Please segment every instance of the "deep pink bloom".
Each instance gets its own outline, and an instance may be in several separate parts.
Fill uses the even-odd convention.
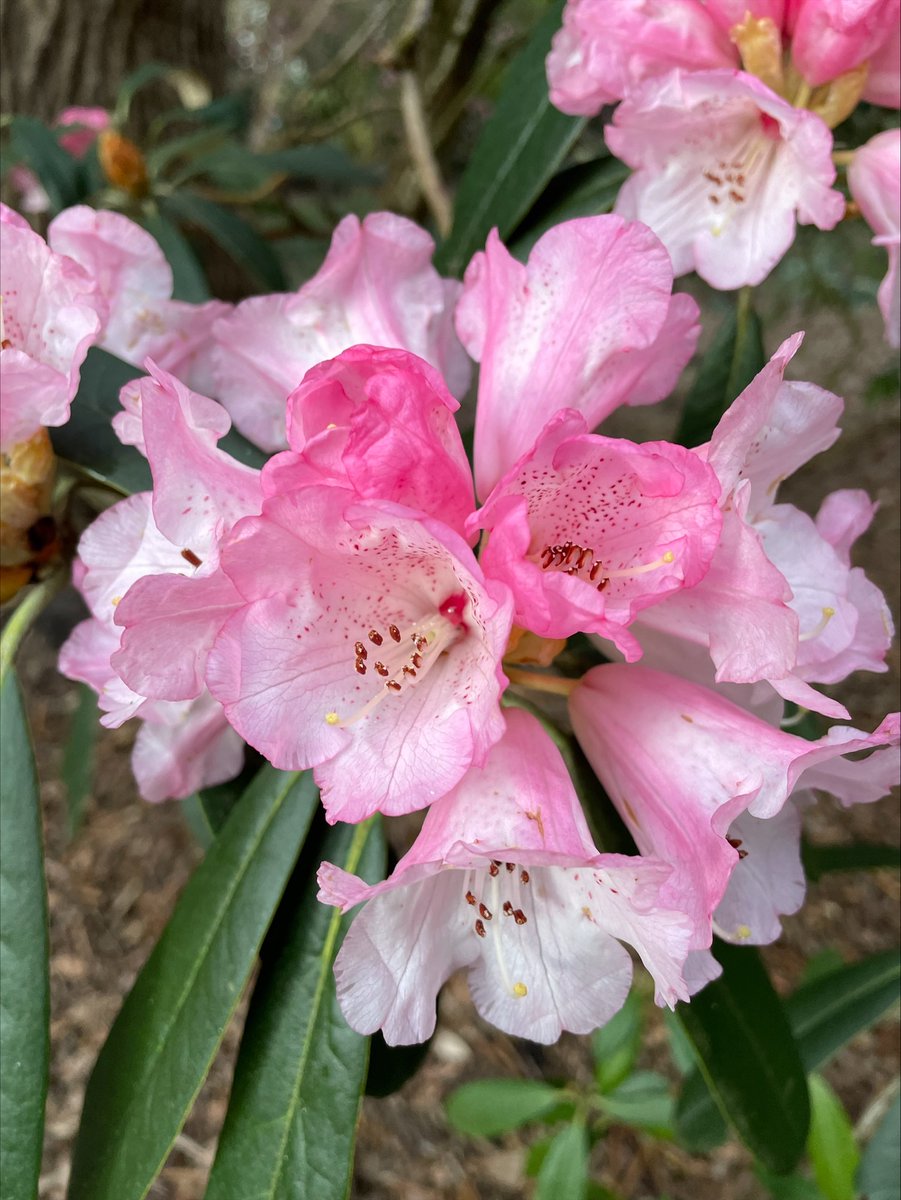
[[[620,404],[651,404],[669,393],[693,353],[699,332],[696,304],[685,296],[672,297],[672,268],[667,252],[650,230],[609,215],[568,221],[553,228],[535,243],[526,266],[512,258],[495,231],[468,266],[456,315],[457,331],[470,354],[481,364],[475,434],[475,473],[477,494],[484,499],[496,482],[533,444],[549,418],[563,407],[579,410],[592,430]]]
[[[516,623],[544,637],[566,637],[578,631],[595,632],[612,639],[630,659],[640,656],[640,646],[626,628],[642,609],[702,580],[718,543],[722,519],[718,506],[720,485],[713,471],[689,450],[663,442],[641,444],[588,434],[583,416],[566,409],[550,421],[534,447],[501,479],[472,523],[490,532],[481,560],[487,574],[510,585],[516,602]]]
[[[801,0],[794,8],[791,48],[793,62],[808,84],[815,86],[826,83],[863,62],[882,49],[889,37],[897,34],[900,5],[898,0]]]
[[[41,426],[60,426],[68,420],[71,401],[78,387],[80,367],[90,345],[97,341],[106,312],[105,304],[88,275],[72,260],[53,251],[19,214],[0,204],[0,426],[0,449],[5,449],[34,435]]]
[[[676,66],[696,70],[738,66],[738,53],[709,10],[700,0],[569,0],[564,11],[563,25],[554,38],[546,63],[551,102],[565,114],[594,116],[606,104],[624,98],[635,85],[648,78],[657,78]]]
[[[206,681],[239,732],[278,768],[314,768],[329,818],[356,821],[377,810],[393,814],[414,810],[449,791],[473,763],[479,764],[504,730],[498,700],[505,681],[500,664],[511,625],[512,601],[504,585],[485,579],[467,544],[446,525],[396,505],[363,501],[338,486],[311,487],[267,500],[261,516],[240,521],[222,548],[222,568],[241,598],[241,606],[221,629],[210,657]]]
[[[862,98],[870,103],[895,108],[901,107],[901,23],[896,22],[895,27],[890,29],[883,43],[873,53],[868,63],[868,71]]]
[[[351,1027],[367,1034],[381,1028],[389,1045],[426,1040],[434,1030],[436,992],[455,970],[467,967],[473,999],[482,1016],[508,1033],[545,1043],[555,1041],[564,1029],[585,1034],[610,1019],[626,1000],[632,973],[631,959],[617,938],[634,945],[655,980],[658,1003],[671,1005],[688,995],[681,973],[691,934],[690,920],[669,900],[666,883],[672,871],[655,860],[597,853],[563,760],[535,718],[521,711],[507,710],[507,731],[481,766],[471,769],[451,792],[432,804],[417,840],[386,882],[371,886],[327,862],[319,869],[320,901],[347,909],[366,900],[346,937],[335,964],[339,1003]]]
[[[392,501],[437,517],[460,534],[475,505],[471,472],[454,415],[459,407],[436,370],[408,351],[357,346],[310,370],[287,401],[287,436],[291,450],[271,458],[263,472],[263,490],[267,497],[313,483],[335,483],[349,488],[362,497]]]
[[[285,447],[285,401],[311,367],[359,343],[407,349],[438,368],[454,395],[463,395],[468,387],[471,367],[453,332],[452,315],[460,284],[440,277],[431,264],[434,243],[426,232],[407,219],[386,212],[369,214],[363,221],[349,215],[336,227],[328,255],[318,273],[296,293],[256,297],[243,301],[231,316],[218,321],[214,331],[217,342],[215,361],[216,392],[243,433],[263,449],[278,450]]]
[[[888,271],[879,289],[878,302],[885,322],[887,339],[894,348],[901,346],[901,129],[892,129],[877,135],[857,151],[848,169],[848,182],[853,197],[874,233],[873,244],[885,247],[888,255]]]
[[[833,189],[832,135],[820,118],[785,101],[756,78],[741,71],[674,72],[633,89],[605,131],[610,150],[634,169],[617,198],[616,211],[625,217],[646,222],[661,239],[671,255],[676,276],[694,270],[713,287],[729,289],[761,283],[794,240],[796,221],[831,230],[842,217],[845,205],[841,193]]]
[[[78,262],[95,281],[108,306],[110,314],[99,345],[111,353],[134,365],[142,365],[149,356],[162,368],[172,372],[194,389],[207,393],[211,386],[212,323],[229,312],[232,306],[216,300],[198,305],[172,300],[173,272],[160,246],[149,232],[119,213],[78,206],[64,211],[49,224],[48,239],[52,248]]]
[[[734,847],[726,839],[741,814],[766,820],[779,815],[790,795],[799,787],[827,789],[845,803],[872,801],[885,794],[898,774],[900,731],[898,714],[889,715],[872,735],[847,727],[833,726],[825,737],[812,742],[774,728],[714,692],[678,678],[638,666],[613,664],[591,669],[570,697],[570,713],[579,742],[633,835],[640,851],[672,863],[686,895],[694,897],[696,923],[710,917],[721,901],[742,849],[750,856],[751,846]],[[876,752],[863,761],[848,762],[841,756],[876,747]],[[737,928],[728,931],[741,940],[751,937]]]

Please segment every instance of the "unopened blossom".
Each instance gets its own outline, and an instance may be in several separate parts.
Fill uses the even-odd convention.
[[[165,254],[151,234],[120,213],[78,206],[63,211],[50,224],[47,237],[52,248],[78,262],[96,283],[108,305],[109,315],[99,345],[125,361],[141,367],[148,356],[161,368],[176,375],[191,388],[207,395],[212,389],[211,360],[213,322],[231,311],[231,306],[215,299],[199,305],[173,300],[174,275]]]
[[[516,623],[541,636],[562,639],[578,631],[598,633],[613,640],[630,660],[640,656],[640,646],[627,627],[643,609],[703,579],[718,544],[723,520],[718,506],[721,485],[712,469],[692,452],[665,442],[640,444],[588,434],[582,414],[566,409],[550,421],[534,446],[501,480],[471,523],[490,532],[481,559],[486,572],[510,585],[516,602]]]
[[[83,159],[97,139],[98,134],[109,126],[110,114],[106,109],[97,107],[69,106],[60,111],[52,122],[52,129],[64,131],[59,133],[58,142],[61,148],[77,159]],[[35,173],[27,166],[17,164],[10,170],[10,182],[18,193],[17,205],[24,213],[44,213],[50,209],[50,201],[46,191]]]
[[[449,791],[473,763],[480,763],[504,729],[498,702],[505,680],[499,665],[511,626],[512,602],[505,585],[486,579],[467,544],[447,525],[394,504],[363,500],[338,486],[311,486],[266,500],[261,516],[241,520],[221,547],[221,570],[241,600],[215,639],[206,673],[207,684],[243,737],[279,768],[314,768],[329,819],[359,820],[377,810],[393,815],[419,808]]]
[[[744,816],[766,821],[782,813],[791,794],[799,789],[817,788],[829,791],[844,803],[868,802],[884,796],[898,777],[901,730],[898,713],[889,715],[871,735],[850,727],[833,726],[825,736],[812,742],[775,728],[712,691],[671,675],[638,666],[612,664],[591,669],[570,696],[570,713],[579,742],[636,841],[640,851],[672,863],[686,894],[694,898],[696,922],[712,917],[740,860],[747,876],[754,843]],[[752,904],[753,888],[744,891],[746,917],[723,932],[739,941],[751,939],[759,917],[761,935],[774,914]],[[846,754],[869,749],[875,752],[862,761],[847,761]],[[728,911],[736,913],[734,896]]]
[[[106,315],[106,305],[88,274],[73,260],[53,251],[19,214],[0,204],[0,449],[5,450],[34,436],[41,427],[62,425],[68,420],[71,401],[77,391],[81,365],[89,347],[97,341]]]
[[[844,215],[844,198],[833,186],[832,135],[819,117],[791,105],[747,72],[725,71],[674,72],[635,88],[617,110],[605,133],[611,150],[634,170],[617,197],[616,211],[628,219],[645,221],[661,239],[671,255],[676,276],[694,270],[712,286],[725,289],[761,283],[794,240],[796,222],[831,230]]]
[[[308,484],[332,482],[350,488],[362,497],[392,501],[437,517],[461,534],[475,506],[471,471],[454,415],[460,407],[433,366],[407,351],[358,345],[311,369],[286,402],[287,440],[291,449],[268,460],[262,475],[264,495],[271,496]]]
[[[888,256],[888,271],[879,288],[878,303],[885,322],[887,339],[894,348],[901,346],[901,128],[879,133],[856,152],[848,169],[848,182],[853,197],[874,233],[873,244],[884,247]]]
[[[566,1030],[584,1034],[608,1021],[623,1004],[629,989],[633,965],[620,940],[634,946],[655,980],[657,1003],[671,1005],[689,995],[681,971],[692,935],[691,924],[668,885],[672,870],[654,859],[597,853],[561,755],[532,715],[508,709],[506,731],[481,766],[472,768],[452,791],[430,806],[420,835],[387,881],[373,886],[327,862],[319,870],[320,900],[346,910],[364,901],[344,941],[335,965],[339,1003],[350,1025],[363,1034],[381,1029],[389,1045],[423,1041],[434,1031],[436,993],[455,969],[466,968],[475,1006],[483,1017],[508,1033],[548,1044]]]
[[[842,0],[790,0],[787,6],[790,22],[792,59],[796,68],[809,86],[816,87],[845,74],[883,51],[889,41],[898,38],[899,0],[857,0],[852,5]]]
[[[456,313],[457,332],[471,356],[481,364],[475,430],[474,467],[477,493],[483,500],[504,473],[531,448],[547,421],[562,407],[579,410],[591,431],[618,406],[649,404],[667,396],[693,353],[699,333],[697,304],[685,295],[672,296],[672,266],[666,250],[648,228],[608,215],[568,221],[549,230],[535,245],[525,266],[513,258],[493,231],[483,252],[476,254],[466,270],[463,292]]]
[[[368,214],[362,221],[349,215],[336,227],[327,257],[316,275],[295,293],[253,297],[240,303],[233,314],[216,322],[215,393],[228,409],[240,431],[262,448],[272,451],[285,448],[285,402],[311,367],[358,343],[409,350],[439,369],[453,395],[465,394],[472,369],[453,331],[453,310],[461,285],[438,274],[431,262],[435,243],[423,229],[403,217],[384,212]]]

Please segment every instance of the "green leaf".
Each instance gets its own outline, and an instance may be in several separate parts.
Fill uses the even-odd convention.
[[[895,1101],[875,1132],[864,1152],[857,1178],[858,1189],[867,1200],[901,1200],[901,1097],[896,1097]]]
[[[80,827],[83,819],[85,801],[91,789],[93,778],[96,741],[99,728],[99,716],[96,692],[85,684],[79,684],[77,691],[78,700],[64,748],[61,775],[67,794],[69,837],[73,837]]]
[[[311,868],[296,906],[286,898],[278,918],[288,926],[287,941],[275,951],[267,940],[260,977],[253,992],[236,1069],[231,1098],[206,1194],[206,1200],[292,1200],[301,1195],[321,1200],[344,1200],[349,1188],[357,1121],[367,1069],[368,1040],[349,1028],[338,1005],[333,972],[334,957],[352,918],[318,902],[315,874]],[[375,882],[384,876],[385,847],[379,824],[371,822],[356,826],[340,826],[331,831],[315,855]]]
[[[208,284],[198,259],[187,239],[174,223],[170,221],[158,211],[145,213],[141,218],[141,223],[160,245],[173,271],[174,282],[173,297],[179,300],[200,304],[211,298]]]
[[[771,1194],[774,1200],[824,1200],[823,1195],[817,1186],[809,1179],[801,1174],[777,1175],[768,1171],[759,1164],[755,1164],[755,1172],[757,1176]]]
[[[517,1079],[493,1079],[468,1083],[454,1090],[448,1098],[446,1104],[449,1122],[460,1132],[485,1137],[493,1137],[538,1119],[551,1111],[565,1098],[559,1089],[543,1082]]]
[[[379,176],[371,169],[356,162],[340,147],[327,144],[297,146],[257,155],[257,161],[271,171],[285,174],[292,178],[309,181],[322,185],[332,185],[345,186],[374,184]]]
[[[511,252],[524,261],[537,240],[553,226],[567,220],[610,212],[623,183],[630,173],[626,165],[608,155],[566,168],[555,176],[511,237]]]
[[[585,119],[565,116],[551,105],[544,65],[552,37],[562,22],[563,0],[555,0],[521,53],[508,65],[495,111],[483,129],[459,185],[455,201],[453,230],[436,255],[436,264],[441,272],[459,276],[474,253],[483,248],[489,231],[496,226],[502,238],[513,231],[539,196],[585,125]]]
[[[817,976],[811,981],[803,984],[785,1002],[784,1009],[797,1044],[805,1071],[810,1072],[822,1066],[854,1036],[874,1023],[898,998],[901,985],[901,965],[895,952],[889,951]],[[680,1141],[692,1151],[708,1151],[726,1138],[726,1127],[702,1075],[696,1071],[687,1078],[677,1106],[677,1123]],[[750,948],[741,948],[741,953],[751,953]]]
[[[115,1021],[89,1081],[72,1166],[69,1200],[142,1200],[162,1166],[207,1073],[248,978],[262,940],[304,840],[317,803],[317,793],[310,776],[281,772],[266,766],[245,792],[182,894],[173,915]]]
[[[0,697],[0,1177],[8,1200],[30,1200],[36,1196],[41,1154],[49,1054],[49,1001],[47,909],[37,775],[21,696],[14,671],[7,672]]]
[[[166,198],[162,205],[163,214],[203,230],[258,284],[270,291],[282,291],[285,285],[278,259],[270,245],[258,235],[251,225],[233,212],[212,201],[188,192],[176,192]]]
[[[574,1122],[563,1129],[554,1137],[543,1160],[538,1176],[534,1195],[537,1200],[584,1200],[588,1179],[589,1142],[584,1124]]]
[[[882,868],[901,868],[901,848],[887,844],[859,843],[840,845],[815,845],[804,839],[801,848],[805,874],[809,880],[816,881],[826,872]]]
[[[111,418],[121,410],[118,397],[122,386],[142,374],[141,369],[125,363],[97,347],[91,347],[82,366],[79,389],[72,405],[72,414],[68,424],[48,430],[55,452],[79,467],[92,479],[115,488],[124,494],[147,490],[153,485],[147,460],[134,447],[121,445],[112,428]]]
[[[15,150],[36,175],[47,193],[53,215],[77,203],[80,198],[80,170],[78,161],[59,145],[56,134],[35,118],[16,115],[9,124]]]
[[[810,1115],[805,1070],[785,1012],[756,950],[716,941],[713,952],[723,967],[723,975],[706,986],[689,1004],[680,1004],[675,1010],[695,1048],[701,1070],[720,1107],[754,1155],[772,1172],[786,1174],[794,1167],[805,1147]],[[680,1138],[690,1148],[696,1145],[697,1113],[687,1109],[684,1092],[677,1113]]]
[[[692,1044],[675,1013],[668,1009],[664,1009],[663,1016],[671,1055],[677,1071],[684,1076],[696,1070],[696,1060]]]
[[[659,1137],[673,1138],[673,1131],[675,1103],[667,1080],[656,1072],[640,1071],[627,1078],[611,1093],[602,1097],[600,1101],[602,1111],[610,1118],[618,1122],[646,1130]]]
[[[826,1200],[856,1200],[855,1178],[860,1159],[860,1154],[850,1120],[841,1102],[823,1078],[817,1074],[812,1074],[809,1079],[811,1107],[811,1122],[807,1148],[815,1179]]]
[[[602,1093],[611,1092],[628,1076],[634,1065],[641,1046],[642,1026],[642,1006],[638,993],[632,990],[623,1006],[609,1022],[592,1034],[591,1042],[595,1065],[595,1075],[598,1087]]]
[[[686,399],[680,423],[674,441],[685,446],[695,446],[708,441],[721,416],[767,361],[763,345],[761,324],[752,306],[750,289],[743,289],[739,294],[737,304],[724,319],[700,365],[694,384]]]

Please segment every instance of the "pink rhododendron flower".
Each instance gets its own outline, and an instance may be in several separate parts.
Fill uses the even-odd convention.
[[[873,800],[885,795],[898,773],[901,732],[898,713],[888,716],[871,736],[850,727],[833,726],[825,737],[812,742],[774,728],[714,692],[679,678],[642,667],[613,664],[591,669],[570,696],[570,713],[578,740],[635,839],[640,851],[672,863],[686,894],[694,898],[696,929],[717,909],[742,850],[745,869],[754,850],[750,839],[738,847],[728,841],[734,823],[745,813],[765,821],[778,815],[796,788],[823,788],[846,803]],[[834,763],[849,753],[873,748],[877,751],[864,761]],[[752,936],[743,929],[755,911],[749,904],[746,921],[727,931],[739,941]]]
[[[792,6],[793,15],[791,51],[795,66],[810,86],[823,84],[852,69],[882,49],[890,36],[897,34],[900,5],[897,0],[820,0],[803,0]]]
[[[91,278],[72,260],[52,250],[17,213],[3,205],[0,209],[0,424],[0,449],[5,449],[34,435],[43,426],[60,426],[68,420],[71,401],[78,387],[80,367],[90,345],[97,341],[107,309]]]
[[[760,283],[793,243],[796,221],[831,230],[844,215],[844,198],[831,186],[835,181],[831,133],[818,116],[792,106],[752,76],[740,71],[675,72],[639,87],[617,109],[606,135],[610,150],[634,169],[617,198],[616,211],[627,218],[645,221],[661,239],[672,257],[676,276],[693,269],[712,286],[726,289]]]
[[[51,222],[47,236],[52,249],[77,261],[95,281],[108,304],[110,316],[99,345],[125,361],[140,366],[149,356],[162,368],[177,374],[189,387],[205,393],[211,390],[212,323],[232,310],[230,305],[214,300],[198,305],[172,300],[173,272],[160,246],[147,231],[119,213],[78,206],[65,210]]]
[[[887,339],[894,348],[901,346],[901,128],[879,133],[856,152],[848,169],[848,182],[853,197],[874,233],[873,244],[885,247],[888,255],[888,271],[879,289],[878,302],[885,322]]]
[[[479,764],[504,730],[498,700],[505,681],[499,665],[511,626],[512,602],[504,585],[485,579],[467,544],[446,525],[394,504],[363,501],[338,486],[309,487],[266,501],[262,515],[239,522],[221,550],[222,569],[241,597],[241,607],[223,625],[210,656],[206,682],[239,732],[275,765],[287,769],[313,768],[329,818],[356,821],[377,810],[391,814],[414,810],[449,791],[473,763]]]
[[[417,840],[386,882],[372,886],[326,862],[319,870],[320,900],[345,910],[365,900],[344,941],[335,966],[339,1002],[350,1026],[365,1034],[381,1028],[389,1045],[426,1040],[434,1030],[436,992],[455,970],[467,967],[473,999],[481,1015],[508,1033],[545,1043],[555,1041],[564,1029],[585,1034],[610,1019],[626,1000],[632,973],[631,958],[617,938],[632,944],[655,979],[658,1004],[672,1004],[688,995],[681,971],[691,936],[691,923],[666,887],[672,870],[655,860],[596,852],[563,760],[534,717],[508,709],[506,732],[482,765],[469,771],[452,791],[432,804]]]
[[[262,477],[264,494],[270,496],[308,484],[331,482],[348,487],[362,497],[392,501],[437,517],[461,534],[475,506],[471,472],[454,415],[459,407],[436,370],[408,351],[357,346],[310,370],[287,400],[287,435],[291,450],[273,457],[265,466]]]
[[[240,303],[233,315],[216,322],[215,389],[241,431],[264,450],[285,448],[285,400],[301,381],[309,368],[358,343],[410,350],[440,370],[453,394],[462,395],[468,387],[471,367],[453,332],[452,315],[460,284],[440,277],[430,262],[435,244],[426,232],[407,219],[388,213],[371,213],[361,221],[349,215],[336,228],[328,255],[318,273],[296,293],[255,297]]]
[[[862,98],[870,103],[895,108],[901,107],[901,22],[896,21],[894,28],[890,28],[882,45],[875,50],[868,63],[868,68]]]
[[[638,643],[625,629],[642,609],[702,580],[717,546],[722,522],[718,506],[720,487],[716,474],[692,452],[664,442],[642,444],[588,434],[582,415],[566,409],[550,421],[534,447],[501,479],[472,523],[491,532],[480,560],[488,574],[509,584],[516,600],[516,623],[546,638],[566,637],[578,631],[595,632],[612,639],[631,660],[641,655]]]
[[[475,489],[484,500],[498,479],[532,446],[549,418],[564,406],[581,412],[591,430],[620,404],[651,404],[669,393],[693,353],[699,332],[696,303],[686,296],[672,296],[672,268],[667,253],[650,230],[609,215],[568,221],[548,231],[534,246],[526,266],[514,260],[493,231],[485,248],[469,263],[456,316],[457,330],[470,355],[481,363],[475,433]]]

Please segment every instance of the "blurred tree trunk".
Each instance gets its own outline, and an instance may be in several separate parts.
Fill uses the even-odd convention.
[[[223,90],[228,66],[224,5],[220,0],[0,0],[0,43],[2,47],[2,70],[0,74],[0,106],[3,112],[32,115],[50,121],[60,109],[70,104],[111,106],[122,78],[143,64],[156,60],[199,72],[210,85],[214,94]]]

